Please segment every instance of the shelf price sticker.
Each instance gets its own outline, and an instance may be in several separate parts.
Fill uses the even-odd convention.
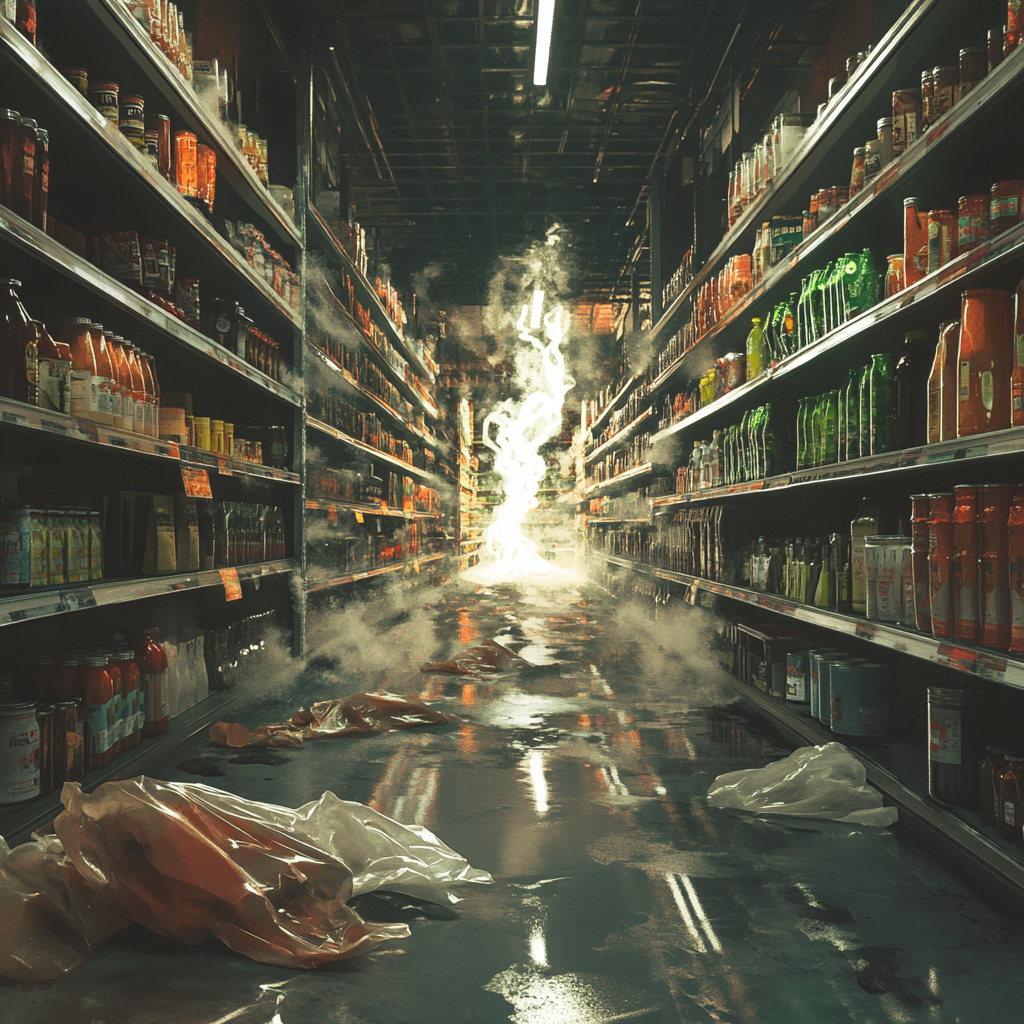
[[[356,511],[355,514],[356,524],[364,524],[364,517],[362,511]]]
[[[223,476],[233,476],[234,474],[230,465],[225,458],[218,458],[218,473]]]
[[[220,569],[220,574],[224,587],[226,601],[232,601],[242,599],[242,592],[237,570],[236,568]]]
[[[190,497],[211,499],[212,495],[207,469],[182,464],[181,470],[186,496]]]
[[[60,604],[62,611],[74,611],[93,607],[97,604],[94,593],[88,588],[79,588],[72,590],[60,592]]]

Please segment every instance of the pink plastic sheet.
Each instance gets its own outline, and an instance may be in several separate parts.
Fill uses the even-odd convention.
[[[495,641],[488,639],[481,644],[462,652],[446,662],[431,663],[422,667],[421,671],[431,673],[444,673],[474,676],[478,677],[513,668],[522,668],[528,664],[522,657]]]
[[[253,802],[201,784],[164,782],[141,777],[104,784],[88,795],[75,783],[66,783],[62,795],[65,809],[53,825],[57,834],[10,850],[0,845],[0,973],[22,980],[57,979],[89,958],[96,944],[134,920],[162,935],[193,944],[214,936],[232,949],[261,962],[303,969],[354,956],[386,940],[408,937],[407,925],[366,922],[347,903],[353,895],[383,888],[446,904],[448,886],[492,881],[423,827],[401,824],[361,804],[341,800],[331,792],[297,809]]]
[[[410,696],[385,693],[378,694],[359,693],[345,698],[318,702],[297,712],[286,722],[260,726],[250,730],[239,723],[219,722],[212,726],[209,733],[211,741],[219,746],[240,747],[302,747],[305,740],[353,735],[369,732],[383,732],[457,720],[457,716],[438,711]]]

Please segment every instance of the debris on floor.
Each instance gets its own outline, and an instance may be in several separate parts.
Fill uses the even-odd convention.
[[[708,803],[713,807],[738,809],[760,813],[831,819],[851,823],[887,826],[896,823],[898,812],[895,807],[884,807],[881,793],[868,784],[864,764],[837,741],[825,745],[800,748],[788,757],[760,768],[727,773],[717,777],[708,792]]]
[[[487,872],[476,869],[422,826],[404,825],[364,805],[325,792],[321,798],[296,809],[255,802],[199,784],[171,783],[143,777],[103,784],[89,795],[76,783],[66,783],[62,794],[65,810],[54,822],[55,836],[43,836],[12,851],[0,844],[0,973],[22,981],[55,980],[87,960],[100,942],[134,921],[163,936],[194,945],[211,937],[258,962],[293,968],[307,968],[352,957],[386,940],[410,936],[406,923],[369,923],[348,905],[353,896],[384,889],[447,906],[451,901],[447,886],[493,881]]]
[[[421,671],[427,673],[442,673],[473,676],[477,676],[524,667],[528,664],[524,659],[507,648],[493,640],[487,639],[481,644],[462,652],[445,662],[433,663],[423,666]]]
[[[316,702],[292,715],[286,722],[260,726],[252,730],[239,723],[217,722],[210,728],[209,739],[216,745],[238,748],[255,747],[302,747],[305,740],[338,737],[373,732],[381,732],[455,721],[458,716],[438,711],[413,697],[383,692],[379,694],[360,693],[339,699]]]

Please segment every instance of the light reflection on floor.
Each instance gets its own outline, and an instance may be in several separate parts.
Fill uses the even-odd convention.
[[[969,893],[915,845],[891,832],[831,823],[757,819],[706,807],[705,794],[715,775],[783,757],[788,751],[773,732],[753,720],[706,656],[706,638],[693,633],[692,608],[668,609],[655,624],[595,592],[529,595],[494,583],[483,592],[461,581],[432,612],[444,656],[493,636],[530,662],[526,669],[479,678],[390,672],[394,689],[424,695],[462,718],[448,727],[310,745],[278,766],[230,764],[233,754],[197,741],[158,773],[172,780],[192,779],[174,766],[195,757],[216,758],[226,774],[209,782],[245,797],[297,806],[328,788],[407,822],[424,823],[497,882],[462,895],[454,911],[394,905],[413,930],[410,939],[357,960],[308,974],[264,967],[213,946],[188,947],[132,932],[111,939],[90,962],[58,984],[3,986],[3,1019],[25,1024],[62,1021],[96,1024],[502,1024],[593,1024],[629,1020],[731,1024],[992,1024],[1020,1020],[1018,982],[1024,935]],[[373,681],[344,678],[344,665],[304,681],[307,700],[362,689]],[[260,709],[269,721],[294,707],[282,699],[281,706]]]

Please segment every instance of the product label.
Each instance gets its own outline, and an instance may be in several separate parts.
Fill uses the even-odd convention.
[[[114,386],[113,381],[100,377],[94,377],[93,380],[97,393],[97,414],[104,420],[112,415],[112,409],[113,403],[112,394]]]
[[[832,694],[830,704],[830,718],[833,725],[842,723],[843,719],[842,706],[842,694]]]
[[[961,402],[969,400],[970,370],[970,365],[969,361],[962,361],[960,364],[959,387],[959,399]]]
[[[71,406],[71,364],[64,360],[39,359],[38,400],[39,407],[47,411],[69,413]]]
[[[136,733],[141,731],[147,719],[148,709],[147,691],[144,689],[141,676],[140,677],[139,689],[135,692],[136,711],[135,726]]]
[[[994,379],[991,371],[984,371],[981,375],[981,398],[986,410],[991,411],[994,399]]]
[[[37,721],[33,712],[6,719],[0,725],[0,803],[13,803],[33,798],[39,794],[39,747],[40,735]]]
[[[126,707],[125,702],[122,700],[121,693],[116,693],[111,702],[113,706],[114,716],[109,731],[109,736],[111,747],[124,736],[125,714]]]
[[[930,710],[930,729],[929,752],[930,760],[937,763],[961,765],[961,716],[959,710],[933,707]]]
[[[114,742],[113,734],[115,729],[116,717],[115,701],[113,699],[102,705],[89,705],[88,710],[88,747],[90,754],[99,755],[107,752]]]
[[[877,709],[859,708],[861,720],[861,724],[866,726],[878,724],[879,719],[879,712]]]
[[[788,699],[796,701],[807,701],[806,684],[806,675],[799,667],[793,666],[787,666],[786,685],[786,695]]]
[[[1006,197],[992,198],[990,202],[990,218],[993,222],[1005,218],[1011,219],[1015,221],[1018,219],[1020,207],[1020,196],[1008,196]]]
[[[145,721],[150,722],[169,717],[169,694],[166,683],[166,671],[155,673],[140,673],[140,689],[145,692]]]
[[[28,139],[24,139],[23,146],[22,169],[24,174],[29,177],[34,177],[35,169],[35,159],[36,147],[35,142]]]
[[[1009,826],[1015,826],[1015,805],[1013,801],[1005,800],[1003,803],[1003,813],[1002,817],[1005,824]]]
[[[119,387],[111,382],[105,382],[109,384],[107,393],[108,409],[111,416],[116,420],[121,419],[123,422],[123,397]]]

